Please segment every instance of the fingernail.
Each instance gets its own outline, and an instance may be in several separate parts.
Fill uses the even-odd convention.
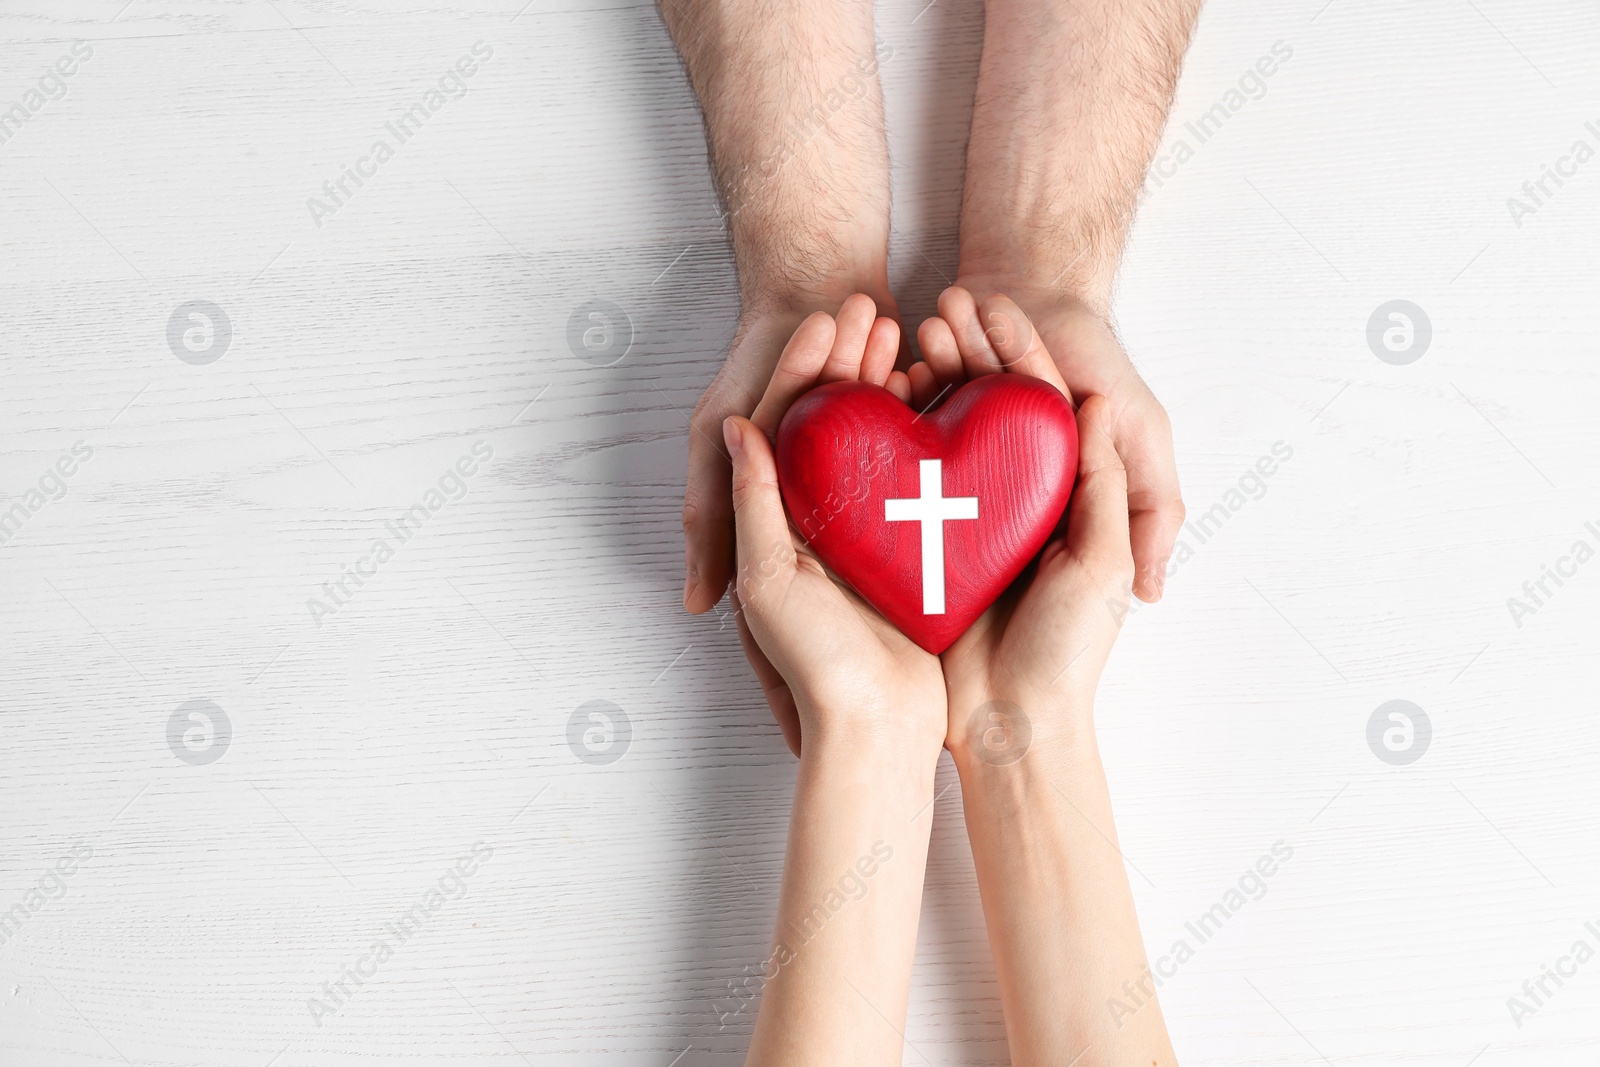
[[[742,437],[741,430],[733,418],[729,417],[723,421],[723,432],[725,443],[730,452],[732,458],[736,459],[742,449]]]
[[[698,585],[698,573],[697,568],[691,566],[687,572],[683,595],[683,601],[685,606],[687,606]]]

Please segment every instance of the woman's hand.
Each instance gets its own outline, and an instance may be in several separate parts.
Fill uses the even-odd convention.
[[[973,751],[980,759],[1010,761],[1028,747],[1081,737],[1090,727],[1094,692],[1126,611],[1134,570],[1129,539],[1126,475],[1111,436],[1108,404],[1102,396],[1089,396],[1077,410],[1081,460],[1065,532],[1048,543],[1033,568],[942,655],[950,712],[946,745],[958,759]],[[913,394],[933,395],[986,373],[1017,373],[1044,379],[1072,399],[1055,363],[1030,321],[1008,296],[991,296],[978,305],[967,290],[953,286],[940,297],[940,316],[924,321],[918,333],[927,369],[912,369]]]
[[[860,294],[847,298],[836,319],[820,312],[801,322],[780,357],[768,388],[750,419],[727,417],[722,429],[732,461],[737,555],[735,606],[742,640],[787,741],[796,754],[817,744],[880,748],[926,756],[930,768],[944,739],[947,716],[944,681],[938,659],[915,645],[852,590],[834,579],[791,528],[781,501],[771,440],[790,405],[810,388],[833,381],[861,380],[888,387],[904,398],[910,393],[906,375],[892,370],[899,345],[899,328],[891,318],[876,318],[874,301]]]
[[[1113,440],[1106,398],[1091,394],[1078,407],[1080,463],[1065,533],[1048,544],[1036,564],[942,656],[950,711],[948,741],[961,780],[964,812],[1006,1019],[1010,1062],[1017,1066],[1128,1063],[1172,1065],[1175,1061],[1146,960],[1092,726],[1093,694],[1127,608],[1135,568],[1129,542],[1127,481]],[[1049,381],[1066,392],[1054,362],[1020,308],[1001,295],[976,305],[966,289],[952,288],[940,300],[941,317],[924,322],[920,334],[928,369],[914,373],[914,392],[926,394],[983,373],[1024,373]]]

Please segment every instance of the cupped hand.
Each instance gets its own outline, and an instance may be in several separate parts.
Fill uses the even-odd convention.
[[[970,273],[957,279],[957,286],[946,292],[939,302],[940,317],[963,324],[963,330],[980,334],[1008,328],[993,310],[981,318],[975,314],[976,302],[1003,293],[1030,317],[1065,384],[1076,397],[1098,395],[1106,399],[1106,428],[1127,472],[1130,546],[1136,567],[1132,591],[1142,600],[1155,602],[1162,594],[1168,561],[1185,514],[1175,463],[1171,426],[1167,413],[1134,367],[1103,310],[1065,290],[1029,284],[1018,278]]]
[[[798,755],[815,744],[887,743],[935,756],[946,735],[945,687],[939,660],[910,641],[849,587],[835,579],[792,529],[782,504],[771,440],[790,405],[810,388],[833,381],[861,380],[888,387],[903,399],[909,396],[909,379],[893,369],[899,345],[900,329],[892,319],[876,317],[873,300],[857,294],[846,300],[836,319],[820,312],[805,319],[791,336],[751,417],[729,416],[721,427],[732,463],[732,495],[737,552],[734,598],[741,639],[790,748]]]
[[[733,507],[729,491],[730,466],[722,436],[722,424],[729,415],[750,416],[768,387],[782,351],[808,314],[837,307],[852,291],[847,289],[831,297],[823,293],[797,295],[789,299],[751,298],[740,319],[723,366],[703,394],[690,418],[688,469],[682,515],[685,544],[685,582],[683,600],[686,610],[699,615],[718,604],[734,573]],[[879,295],[875,310],[898,322],[898,311],[887,295]]]
[[[1018,756],[1028,745],[1077,736],[1090,727],[1094,692],[1124,617],[1134,566],[1129,537],[1129,498],[1126,473],[1115,444],[1113,410],[1104,396],[1078,397],[1079,469],[1064,528],[1045,547],[1036,563],[941,656],[949,705],[946,745],[959,757],[975,750],[979,758],[1000,762]],[[968,291],[953,287],[940,298],[941,316],[924,321],[918,333],[925,363],[911,369],[914,402],[956,388],[971,378],[989,373],[1016,373],[1041,378],[1072,397],[1048,348],[1021,309],[1005,295],[991,296],[979,304]]]

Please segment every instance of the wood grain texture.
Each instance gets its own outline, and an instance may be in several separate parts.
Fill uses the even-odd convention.
[[[1078,429],[1070,404],[1055,387],[1038,379],[1003,373],[979,377],[957,388],[930,410],[913,409],[884,388],[860,381],[829,383],[802,396],[786,411],[774,440],[777,476],[785,510],[799,535],[824,563],[916,644],[936,655],[944,652],[1007,590],[1059,527],[1078,474]],[[745,559],[739,569],[758,584],[771,564]],[[740,579],[745,604],[754,603],[745,578]]]
[[[41,105],[0,144],[0,508],[27,512],[0,548],[0,916],[20,914],[0,950],[0,1064],[312,1065],[338,1063],[737,1064],[754,1015],[729,993],[769,940],[794,769],[724,614],[682,614],[678,518],[688,412],[716,369],[738,309],[695,105],[655,11],[646,3],[21,0],[0,11],[0,106],[39,90]],[[1132,615],[1103,687],[1099,728],[1149,953],[1159,959],[1279,840],[1294,854],[1162,987],[1165,1010],[1185,1063],[1592,1064],[1600,1036],[1600,961],[1583,966],[1517,1026],[1506,1002],[1599,924],[1600,738],[1592,698],[1600,563],[1585,563],[1518,620],[1506,605],[1600,525],[1594,289],[1600,162],[1588,161],[1533,200],[1522,187],[1600,136],[1594,60],[1600,14],[1576,0],[1415,5],[1212,2],[1204,16],[1119,284],[1117,318],[1137,362],[1173,416],[1191,522],[1221,507],[1158,605]],[[892,278],[914,320],[950,275],[981,9],[895,0],[878,6],[896,193]],[[1005,1044],[953,773],[942,767],[905,1063],[1004,1064]],[[319,226],[307,205],[482,41],[494,55]],[[336,1012],[316,1020],[307,1005],[442,884],[451,893]],[[1367,747],[1367,719],[1394,698],[1426,709],[1433,741],[1417,763],[1391,767]],[[573,311],[598,298],[625,309],[633,344],[612,367],[577,359],[566,336]],[[1396,298],[1425,309],[1433,340],[1418,362],[1391,366],[1368,349],[1368,317]],[[197,299],[223,308],[233,335],[215,363],[183,363],[167,342],[173,310]],[[611,764],[582,763],[567,740],[574,711],[601,699],[627,713],[632,744]],[[222,758],[189,764],[168,743],[175,710],[211,700],[230,721]],[[308,605],[383,539],[394,551],[319,624]],[[408,540],[385,532],[433,489],[442,501]],[[79,40],[93,48],[58,95],[44,78]],[[1293,52],[1258,87],[1241,79],[1280,41]],[[478,442],[493,451],[456,493],[450,474]],[[57,489],[51,474],[79,441],[92,452]],[[1268,479],[1248,476],[1279,441],[1292,453]],[[478,842],[492,853],[457,883],[447,876]],[[1188,129],[1221,104],[1228,116],[1202,140]]]

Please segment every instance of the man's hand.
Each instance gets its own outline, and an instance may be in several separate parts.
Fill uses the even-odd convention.
[[[731,468],[722,436],[723,421],[730,416],[750,416],[766,390],[782,351],[802,322],[812,313],[836,314],[852,289],[838,296],[819,294],[768,302],[744,311],[722,368],[702,396],[691,418],[688,471],[682,518],[686,551],[684,606],[692,613],[703,613],[718,604],[734,573],[733,506],[729,491]],[[887,295],[871,293],[879,315],[898,320],[898,311]]]
[[[1072,397],[1099,396],[1105,399],[1107,428],[1127,473],[1130,538],[1135,568],[1132,590],[1143,601],[1153,602],[1162,596],[1166,566],[1185,514],[1178,481],[1170,422],[1164,409],[1133,366],[1104,313],[1060,290],[1030,288],[995,277],[963,278],[940,298],[940,315],[950,322],[965,324],[957,339],[976,351],[993,351],[1006,335],[1026,329],[1004,310],[1008,304],[990,299],[1000,292],[1013,299],[1035,326]]]

